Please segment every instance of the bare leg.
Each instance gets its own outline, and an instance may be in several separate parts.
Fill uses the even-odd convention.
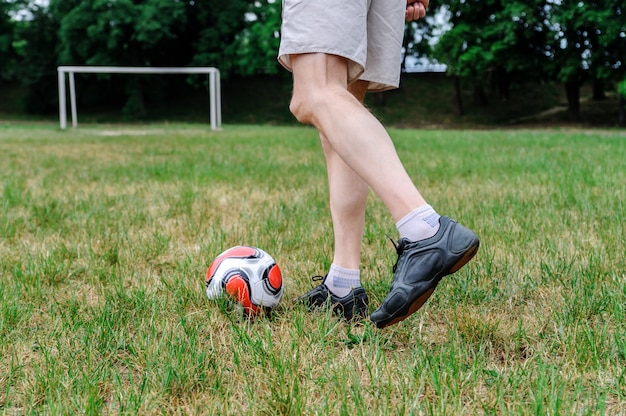
[[[326,160],[330,199],[330,208],[334,231],[334,252],[333,263],[344,268],[357,270],[360,266],[360,257],[367,197],[369,188],[366,182],[349,167],[335,151],[330,143],[323,134],[320,134],[322,144]],[[347,87],[349,91],[360,103],[364,99],[367,89],[368,82],[358,81]]]
[[[346,58],[322,53],[289,55],[294,81],[294,91],[289,108],[299,121],[315,126],[320,133],[326,158],[335,238],[335,261],[343,266],[331,267],[333,285],[320,284],[302,297],[312,307],[322,306],[330,299],[335,313],[343,312],[344,318],[350,321],[355,317],[365,317],[368,311],[368,298],[362,287],[354,287],[348,294],[332,293],[332,289],[350,289],[360,257],[368,186],[378,195],[391,213],[400,234],[397,250],[398,258],[390,291],[381,305],[369,318],[380,328],[399,322],[409,316],[421,307],[443,277],[455,272],[474,256],[480,242],[475,234],[447,217],[440,217],[426,202],[406,172],[391,140],[383,126],[362,104],[363,83],[348,87],[348,62]],[[423,17],[428,0],[407,0],[406,19],[413,20]]]
[[[394,220],[397,221],[416,208],[427,204],[406,172],[397,154],[391,139],[382,125],[347,88],[347,62],[345,58],[323,54],[291,55],[292,66],[294,77],[294,93],[290,108],[298,120],[315,126],[335,152],[382,200],[389,210]]]

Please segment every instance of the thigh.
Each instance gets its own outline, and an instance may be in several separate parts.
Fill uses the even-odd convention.
[[[335,55],[331,55],[323,53],[307,53],[303,54],[294,54],[290,56],[292,68],[294,85],[294,94],[303,93],[307,94],[331,87],[337,87],[347,91],[349,81],[347,68],[349,64],[348,59]]]
[[[367,17],[370,0],[283,0],[281,35],[281,41],[279,51],[279,62],[288,69],[292,69],[291,55],[311,53],[322,53],[340,56],[349,60],[348,69],[350,80],[354,80],[363,72],[367,54]]]

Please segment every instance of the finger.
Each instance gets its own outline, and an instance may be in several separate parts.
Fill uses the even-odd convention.
[[[418,20],[425,17],[426,11],[423,4],[420,2],[416,2],[412,4],[407,6],[405,16],[405,21],[413,21]]]
[[[416,4],[417,8],[419,12],[419,18],[424,18],[426,14],[426,6],[421,2]]]
[[[405,20],[408,22],[412,21],[417,20],[416,13],[416,8],[412,5],[410,5],[406,7]]]
[[[416,6],[419,4],[421,4],[425,10],[428,8],[430,0],[407,0],[407,6],[411,5]]]

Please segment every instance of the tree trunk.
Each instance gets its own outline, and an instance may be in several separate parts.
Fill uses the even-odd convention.
[[[140,118],[146,116],[146,110],[144,98],[144,94],[141,81],[135,76],[128,80],[126,86],[127,101],[122,111],[125,116],[134,119]]]
[[[457,116],[461,116],[464,114],[462,96],[460,77],[456,75],[453,78],[455,94],[454,101],[454,110]]]
[[[504,70],[498,70],[498,88],[501,100],[508,101],[510,98],[510,83],[509,76]]]
[[[484,107],[488,105],[488,102],[486,94],[482,86],[475,86],[474,89],[474,100],[476,105],[479,106]]]
[[[623,127],[626,126],[626,98],[622,95],[620,93],[619,104],[619,121],[618,119],[619,126]]]
[[[576,80],[574,81],[569,81],[565,83],[565,87],[568,105],[568,117],[570,121],[580,121],[580,83]]]
[[[126,91],[128,99],[123,111],[128,116],[132,118],[140,118],[146,115],[146,110],[142,79],[136,76],[132,76],[127,82],[126,87]],[[134,40],[130,45],[131,62],[132,66],[145,66],[141,59],[141,46]]]
[[[602,100],[606,98],[604,84],[603,80],[598,79],[594,78],[592,87],[593,91],[593,100]]]

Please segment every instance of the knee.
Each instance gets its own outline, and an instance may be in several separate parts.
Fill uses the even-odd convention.
[[[313,124],[313,113],[312,109],[314,106],[311,102],[313,99],[310,94],[300,93],[294,91],[289,107],[290,111],[299,122],[306,124]]]
[[[319,120],[321,112],[326,111],[333,111],[340,101],[338,97],[338,92],[331,88],[325,88],[295,89],[290,104],[289,109],[296,119],[302,123],[315,125],[317,127],[316,121]]]

